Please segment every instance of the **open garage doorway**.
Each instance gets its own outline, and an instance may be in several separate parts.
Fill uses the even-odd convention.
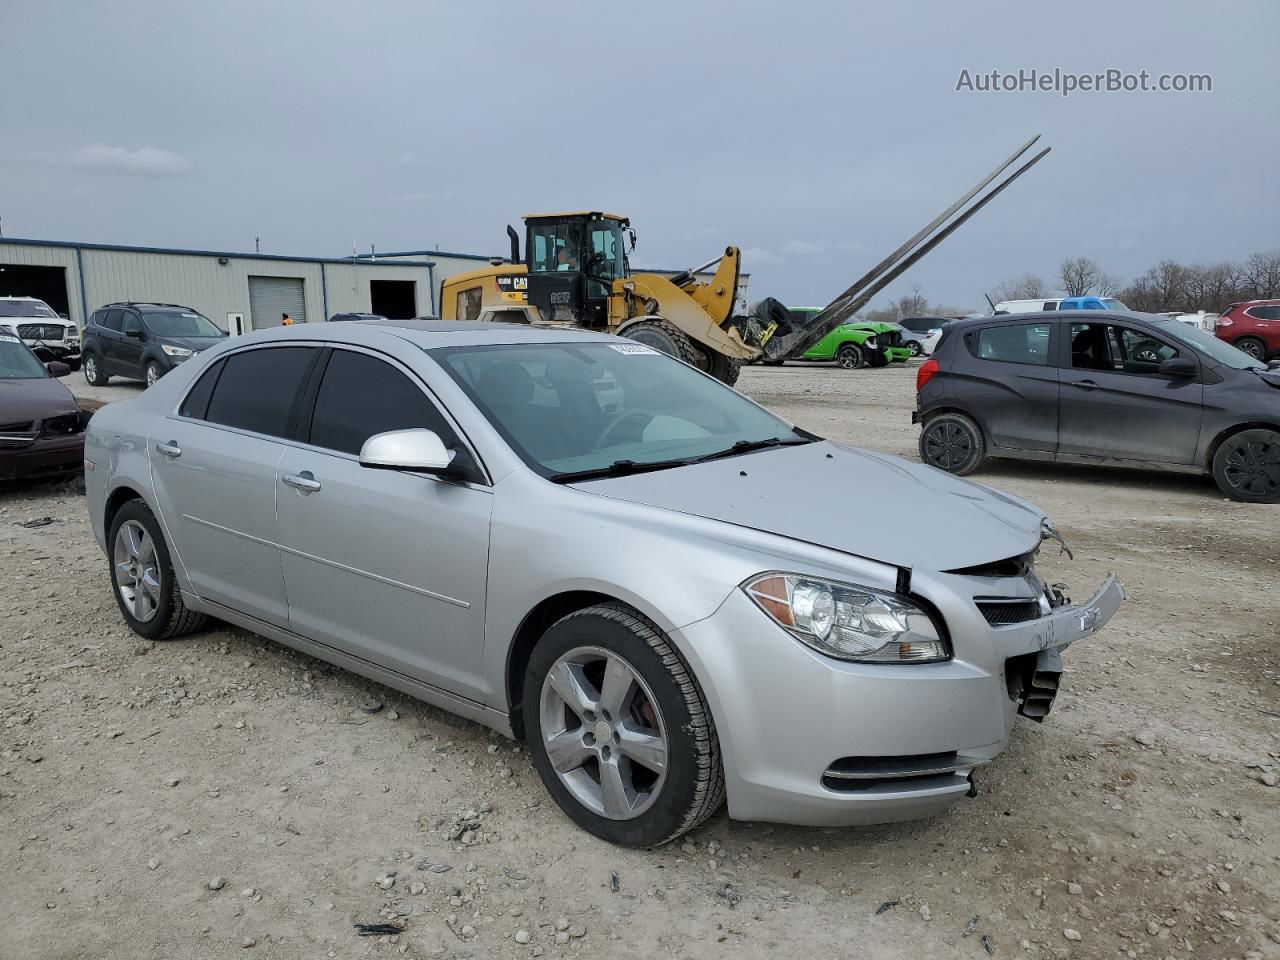
[[[417,316],[416,297],[416,281],[382,280],[370,280],[371,312],[392,319],[411,319]]]
[[[42,300],[61,316],[69,317],[69,301],[65,267],[38,266],[0,263],[0,296],[12,296],[31,297]]]

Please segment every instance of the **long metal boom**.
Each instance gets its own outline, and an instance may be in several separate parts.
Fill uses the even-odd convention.
[[[780,336],[776,334],[766,345],[765,352],[769,359],[782,359],[800,355],[855,314],[876,294],[918,261],[998,194],[1051,151],[1046,148],[1016,170],[917,251],[916,247],[1026,152],[1039,139],[1038,135],[1030,140],[946,210],[869,271],[835,299],[805,327]]]

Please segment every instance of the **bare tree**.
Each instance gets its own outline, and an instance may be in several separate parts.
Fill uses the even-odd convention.
[[[995,287],[992,293],[993,299],[997,301],[1044,298],[1048,295],[1047,287],[1041,278],[1031,273],[1026,273],[1012,280],[1006,281]]]
[[[1274,299],[1280,297],[1280,249],[1267,252],[1252,254],[1242,269],[1244,285],[1251,299]]]
[[[1096,292],[1099,297],[1113,297],[1122,290],[1123,282],[1119,277],[1109,274],[1100,271],[1096,283]]]
[[[927,315],[929,311],[929,300],[922,294],[920,286],[914,285],[911,293],[900,298],[897,303],[900,318]]]
[[[1061,286],[1068,297],[1078,297],[1088,295],[1098,283],[1101,272],[1096,263],[1086,257],[1074,257],[1063,261],[1060,268]]]

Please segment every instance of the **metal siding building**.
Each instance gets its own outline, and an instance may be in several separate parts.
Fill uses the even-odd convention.
[[[243,330],[252,330],[251,277],[289,278],[300,282],[304,317],[314,322],[342,312],[373,312],[375,301],[393,291],[397,301],[414,315],[433,313],[434,264],[420,259],[375,263],[338,259],[324,259],[14,239],[0,239],[0,295],[32,295],[48,301],[82,327],[88,313],[107,303],[132,300],[177,303],[197,310],[228,331],[240,316]],[[279,324],[280,317],[259,317],[258,326]]]

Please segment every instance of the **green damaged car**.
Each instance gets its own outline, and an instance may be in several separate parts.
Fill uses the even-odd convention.
[[[806,361],[834,361],[844,369],[857,369],[865,366],[878,367],[904,362],[911,356],[909,348],[903,345],[903,328],[897,324],[854,321],[837,327],[799,358]],[[799,324],[806,326],[821,309],[814,307],[789,308]]]

